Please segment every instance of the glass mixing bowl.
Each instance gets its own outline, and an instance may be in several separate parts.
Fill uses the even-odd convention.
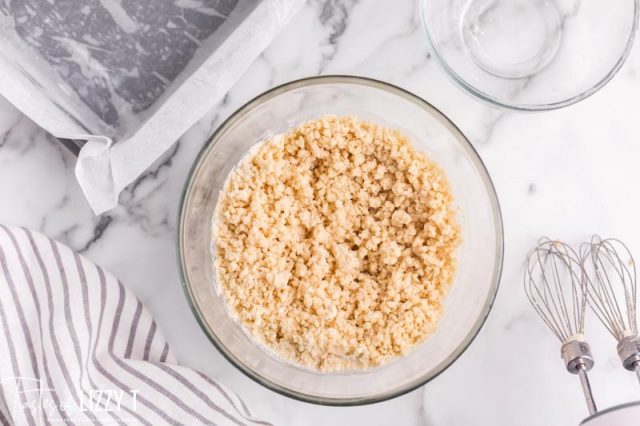
[[[325,76],[291,82],[262,94],[241,108],[221,125],[201,151],[188,178],[180,207],[178,252],[182,283],[188,300],[204,332],[227,359],[249,377],[271,389],[294,398],[321,404],[352,405],[381,401],[409,391],[432,379],[455,361],[476,336],[490,309],[497,290],[503,257],[503,238],[501,217],[495,192],[486,169],[468,140],[442,113],[420,98],[389,84],[357,77]],[[259,347],[228,314],[222,296],[218,293],[213,270],[212,219],[219,194],[230,171],[254,144],[306,121],[326,114],[349,115],[399,129],[410,138],[415,147],[425,152],[443,168],[451,184],[463,241],[460,247],[457,276],[446,299],[444,311],[437,332],[406,355],[380,367],[363,371],[320,373],[289,364]]]
[[[450,76],[461,86],[473,95],[492,104],[523,111],[547,110],[568,106],[589,96],[604,86],[618,71],[628,56],[634,40],[638,24],[639,0],[420,0],[420,12],[425,32],[433,53]]]

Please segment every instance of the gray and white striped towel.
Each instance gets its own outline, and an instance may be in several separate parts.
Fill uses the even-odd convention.
[[[171,350],[150,315],[137,298],[115,278],[67,247],[42,235],[25,229],[0,226],[0,423],[8,425],[35,425],[61,422],[69,424],[94,423],[161,425],[166,424],[269,424],[253,418],[246,406],[238,397],[223,386],[205,375],[177,365]]]

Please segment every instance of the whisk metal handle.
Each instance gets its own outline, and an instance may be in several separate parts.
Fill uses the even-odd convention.
[[[561,354],[568,371],[579,376],[583,391],[590,415],[596,414],[597,410],[588,377],[587,372],[593,367],[594,363],[588,343],[580,340],[570,340],[561,347]]]
[[[593,396],[590,383],[588,378],[586,366],[583,364],[578,364],[578,368],[577,373],[580,379],[581,384],[590,415],[597,413],[597,408]]]
[[[639,380],[640,380],[640,337],[636,335],[624,337],[622,340],[620,340],[617,346],[618,353],[625,369],[631,371],[635,370]]]

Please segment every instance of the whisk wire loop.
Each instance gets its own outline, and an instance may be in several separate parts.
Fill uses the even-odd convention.
[[[543,238],[539,241],[538,246],[529,253],[524,281],[525,292],[531,304],[542,319],[561,342],[565,343],[584,332],[584,320],[586,304],[586,294],[583,290],[583,273],[579,256],[571,247],[564,243]]]
[[[618,239],[602,239],[597,236],[593,236],[590,243],[584,245],[581,249],[581,261],[586,272],[586,277],[585,281],[589,304],[596,315],[612,335],[619,341],[628,336],[634,336],[638,334],[637,319],[637,284],[635,263],[627,246]]]

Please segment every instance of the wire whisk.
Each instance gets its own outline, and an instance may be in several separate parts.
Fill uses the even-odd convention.
[[[637,286],[635,262],[628,247],[618,239],[602,239],[598,236],[593,236],[590,242],[584,244],[581,248],[581,262],[586,275],[586,292],[588,296],[588,303],[598,318],[618,342],[617,350],[624,367],[628,370],[635,371],[640,381],[640,339],[638,335],[637,314]]]
[[[594,363],[588,343],[584,339],[584,321],[587,302],[584,273],[580,256],[569,246],[562,242],[542,238],[528,256],[524,278],[525,293],[534,309],[561,342],[561,355],[569,372],[579,375],[584,395],[590,414],[596,413],[597,411],[587,373],[593,367]]]

